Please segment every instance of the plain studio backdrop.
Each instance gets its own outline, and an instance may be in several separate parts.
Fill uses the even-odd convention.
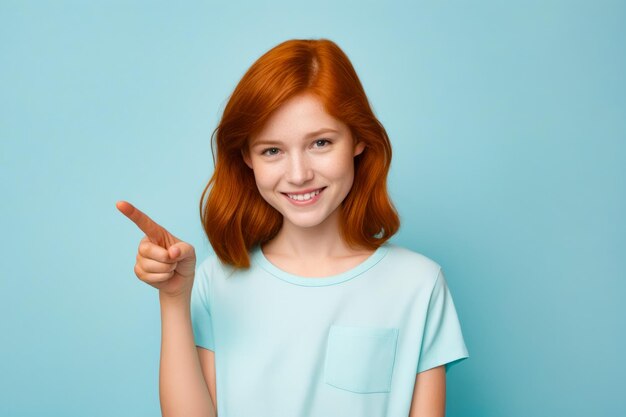
[[[388,131],[394,151],[388,186],[403,225],[392,241],[422,253],[444,266],[471,358],[448,371],[448,417],[616,416],[626,414],[624,388],[626,336],[624,319],[626,231],[626,58],[626,3],[619,1],[561,1],[395,2],[367,1],[279,2],[3,1],[0,5],[0,226],[4,259],[0,274],[0,416],[155,416],[159,414],[158,381],[160,322],[157,290],[138,280],[132,271],[141,232],[114,207],[117,200],[128,200],[176,235],[195,246],[199,260],[212,251],[199,223],[199,197],[213,170],[209,139],[230,93],[247,68],[268,49],[289,38],[330,38],[347,53],[362,81],[375,112]]]

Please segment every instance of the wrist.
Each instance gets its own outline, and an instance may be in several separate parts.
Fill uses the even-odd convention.
[[[190,291],[179,294],[169,294],[162,292],[164,291],[159,291],[159,300],[161,305],[172,306],[180,305],[184,306],[188,306],[190,303],[191,295]]]

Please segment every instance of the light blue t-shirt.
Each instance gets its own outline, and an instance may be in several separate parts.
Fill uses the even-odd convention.
[[[279,269],[266,258],[258,245],[251,250],[251,268],[240,271],[222,264],[213,253],[198,266],[192,291],[191,314],[196,345],[215,352],[218,417],[408,417],[417,373],[445,364],[447,370],[451,365],[469,357],[453,301],[440,265],[425,256],[387,241],[359,265],[341,274],[318,278],[298,276]]]

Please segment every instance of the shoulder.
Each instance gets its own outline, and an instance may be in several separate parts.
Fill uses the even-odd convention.
[[[414,276],[418,276],[422,279],[429,281],[433,284],[437,279],[441,269],[441,264],[421,253],[409,248],[392,243],[388,243],[389,247],[389,251],[387,255],[388,261],[393,269],[407,272]]]
[[[214,252],[210,252],[197,264],[196,271],[196,277],[202,277],[205,279],[213,279],[216,277],[229,275],[232,271],[233,268],[230,266],[222,263],[218,256]]]

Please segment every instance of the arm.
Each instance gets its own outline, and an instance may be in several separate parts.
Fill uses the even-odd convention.
[[[193,246],[181,241],[128,202],[120,201],[115,204],[121,212],[138,226],[146,235],[140,242],[134,270],[139,279],[158,289],[161,309],[161,349],[159,383],[159,390],[162,415],[169,417],[181,416],[190,417],[215,417],[215,410],[202,371],[195,345],[191,316],[191,295],[195,273],[196,256]]]
[[[190,301],[187,295],[176,298],[160,295],[162,330],[162,335],[159,383],[162,416],[182,416],[189,417],[194,416],[215,417],[216,413],[201,367],[199,358],[194,341],[190,313]]]
[[[198,354],[202,370],[206,384],[208,387],[210,395],[216,410],[217,410],[216,383],[215,358],[214,351],[205,348],[197,347]]]
[[[416,379],[409,417],[445,417],[445,412],[446,377],[445,368],[445,364],[417,374]]]

